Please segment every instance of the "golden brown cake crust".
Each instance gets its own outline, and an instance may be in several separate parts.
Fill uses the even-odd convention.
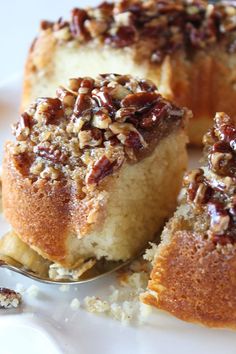
[[[205,240],[201,235],[183,231],[178,231],[173,234],[170,243],[163,245],[159,251],[159,256],[155,264],[148,287],[158,294],[156,298],[148,293],[144,298],[145,303],[156,306],[171,313],[177,317],[185,321],[201,323],[211,327],[227,327],[236,329],[236,300],[235,296],[236,288],[236,277],[235,273],[236,259],[235,247],[230,248],[222,252],[216,249],[215,244],[211,241]]]
[[[69,212],[68,195],[68,190],[59,183],[49,188],[45,180],[41,180],[37,185],[33,184],[29,179],[23,179],[21,174],[14,167],[14,163],[10,154],[6,151],[4,162],[3,175],[3,179],[8,182],[4,184],[4,195],[9,197],[4,198],[4,212],[7,218],[10,218],[12,227],[16,229],[24,241],[30,245],[44,249],[53,258],[60,259],[62,262],[66,252],[65,241],[68,225]],[[37,213],[37,219],[33,216]]]
[[[151,304],[169,312],[183,320],[200,323],[213,327],[221,327],[236,328],[236,300],[235,296],[236,288],[236,225],[235,221],[236,211],[236,156],[235,151],[236,131],[235,122],[223,113],[217,113],[215,117],[214,126],[204,137],[205,165],[201,168],[193,170],[187,173],[183,182],[183,189],[181,195],[181,204],[174,216],[168,223],[162,234],[162,241],[157,250],[153,263],[153,267],[147,293],[143,295],[144,302]]]

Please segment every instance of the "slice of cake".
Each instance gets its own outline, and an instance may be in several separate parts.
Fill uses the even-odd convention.
[[[71,79],[68,88],[58,87],[55,98],[38,98],[21,116],[14,129],[15,141],[6,143],[3,169],[2,186],[4,213],[17,235],[26,243],[44,257],[64,267],[70,268],[90,259],[126,260],[135,255],[155,236],[176,207],[176,199],[187,162],[185,124],[190,114],[186,109],[179,108],[162,97],[152,82],[125,75],[105,74],[93,79],[88,77]]]
[[[224,113],[216,113],[214,128],[204,137],[206,166],[189,172],[185,177],[181,204],[174,216],[169,222],[163,232],[161,245],[157,248],[153,262],[153,267],[147,293],[142,297],[145,302],[167,311],[184,320],[194,322],[198,322],[208,326],[236,328],[236,194],[236,127],[233,121]]]
[[[137,75],[151,80],[158,86],[160,93],[180,106],[186,106],[194,112],[194,118],[190,123],[189,135],[192,143],[201,144],[203,135],[212,124],[212,118],[216,111],[223,111],[235,118],[236,112],[235,104],[236,96],[236,72],[235,68],[236,60],[236,11],[235,2],[217,2],[214,6],[206,1],[194,0],[163,1],[159,0],[124,0],[111,3],[104,3],[94,8],[73,10],[69,21],[60,20],[54,23],[43,21],[37,38],[32,45],[27,61],[24,80],[23,107],[27,106],[32,100],[43,95],[52,96],[58,84],[65,84],[68,78],[88,75],[95,76],[101,73],[108,72]]]

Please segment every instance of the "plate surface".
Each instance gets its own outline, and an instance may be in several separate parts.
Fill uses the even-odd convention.
[[[71,286],[68,292],[60,292],[58,286],[43,285],[0,269],[0,286],[15,288],[17,283],[21,283],[26,288],[33,284],[39,288],[39,293],[37,297],[33,298],[26,294],[24,298],[23,306],[16,310],[0,310],[0,354],[36,354],[40,353],[51,354],[92,354],[96,353],[111,354],[174,354],[223,354],[236,354],[236,336],[234,332],[223,330],[214,330],[203,328],[199,326],[185,323],[172,317],[167,314],[154,309],[151,315],[147,317],[144,324],[138,325],[124,326],[119,322],[108,317],[90,314],[83,309],[72,310],[69,305],[72,299],[76,297],[81,300],[86,296],[102,296],[107,293],[110,285],[115,285],[115,277],[109,276],[92,283],[78,286]],[[20,96],[21,80],[19,76],[0,86],[0,149],[3,150],[3,142],[10,137],[10,124],[17,119]],[[199,151],[191,151],[190,166],[196,165],[199,155]],[[0,234],[4,233],[9,227],[2,217],[0,217]]]

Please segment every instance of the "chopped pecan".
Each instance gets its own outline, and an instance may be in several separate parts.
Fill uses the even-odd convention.
[[[135,150],[139,150],[143,148],[145,146],[143,140],[137,132],[131,131],[128,133],[129,134],[125,136],[124,145]],[[119,138],[119,134],[117,137]]]
[[[42,21],[41,21],[40,25],[40,29],[42,30],[46,30],[50,28],[53,28],[54,23],[49,21],[44,20]]]
[[[220,175],[225,173],[225,171],[228,165],[228,163],[233,157],[231,153],[214,152],[214,153],[209,154],[210,158],[211,169],[215,172]]]
[[[82,9],[76,8],[72,10],[72,16],[70,28],[73,35],[73,36],[77,37],[81,35],[84,39],[88,39],[90,36],[88,31],[85,26],[85,22],[88,18],[88,16],[87,11],[86,11]]]
[[[63,113],[61,101],[57,98],[39,98],[37,99],[37,103],[36,112],[34,118],[38,121],[45,120],[46,125],[47,124],[57,124],[59,119],[63,116]]]
[[[168,109],[168,105],[164,102],[157,102],[154,106],[146,112],[145,112],[144,116],[141,120],[140,123],[140,127],[144,128],[145,129],[152,129],[154,125],[155,127],[159,121],[165,119],[169,114]]]
[[[119,84],[117,84],[110,92],[111,95],[114,99],[121,100],[127,96],[130,92],[128,89],[123,86]]]
[[[114,122],[116,123],[112,123],[109,127],[112,132],[117,135],[117,137],[121,142],[123,144],[127,146],[128,147],[138,150],[142,148],[147,146],[146,142],[144,140],[141,135],[133,125],[128,123],[122,123]]]
[[[107,22],[100,20],[94,19],[90,19],[92,20],[86,20],[84,24],[86,29],[87,29],[91,36],[92,37],[94,38],[102,34],[108,29],[108,25]]]
[[[114,104],[111,96],[110,91],[107,87],[103,87],[102,90],[94,89],[92,92],[92,97],[97,103],[99,107],[103,107],[107,109],[109,112],[113,113],[115,110]]]
[[[108,36],[105,40],[105,43],[115,47],[117,48],[121,48],[132,45],[134,42],[135,44],[136,31],[134,27],[132,26],[123,26],[119,27],[114,35],[112,35]]]
[[[27,152],[23,152],[18,154],[17,154],[13,156],[14,160],[14,164],[17,170],[24,176],[26,176],[28,173],[32,162],[30,157],[28,153]]]
[[[61,151],[60,152],[59,148],[52,146],[48,147],[42,146],[38,146],[35,152],[37,153],[37,155],[50,161],[54,163],[60,163],[64,164],[65,163],[67,159],[67,155]]]
[[[81,83],[83,79],[81,78],[71,78],[73,79],[69,79],[69,89],[75,92],[77,92],[79,89],[81,85]]]
[[[184,185],[190,185],[191,183],[198,182],[202,182],[204,177],[204,171],[200,168],[198,169],[194,169],[189,172],[185,174],[184,179]]]
[[[102,134],[100,130],[96,128],[93,128],[89,130],[83,130],[79,132],[78,136],[80,149],[82,149],[85,147],[93,147],[100,146],[102,143]]]
[[[106,177],[112,174],[115,166],[117,165],[117,160],[116,160],[112,162],[104,155],[94,164],[92,168],[89,172],[86,177],[86,183],[89,184],[97,184]]]
[[[76,96],[71,92],[64,88],[64,87],[61,86],[57,88],[56,93],[57,97],[62,101],[63,105],[71,107],[73,107],[76,99]]]
[[[19,121],[16,125],[14,133],[15,133],[16,139],[20,141],[25,140],[26,140],[28,136],[30,133],[30,129],[33,123],[32,118],[29,114],[25,112],[20,117]]]
[[[224,205],[218,202],[212,203],[214,202],[212,202],[208,204],[208,212],[211,218],[211,222],[210,229],[214,234],[216,234],[220,235],[225,233],[225,232],[228,228],[230,220],[230,218],[227,212],[224,208]]]
[[[122,123],[126,121],[127,119],[132,117],[136,111],[135,107],[129,107],[125,108],[121,108],[116,112],[115,116],[115,120],[118,122]]]
[[[90,96],[85,94],[80,93],[77,97],[75,103],[73,113],[75,117],[91,114],[92,102]]]
[[[127,11],[126,12],[122,12],[115,15],[114,18],[115,21],[117,26],[129,26],[133,24],[133,16],[131,12]]]
[[[92,125],[97,128],[102,129],[107,129],[112,122],[112,121],[107,112],[104,112],[104,110],[98,110],[94,115],[92,121]]]
[[[125,97],[121,102],[121,107],[135,107],[137,111],[141,109],[142,111],[145,108],[149,107],[155,103],[160,95],[154,92],[137,92],[139,93],[130,94]]]

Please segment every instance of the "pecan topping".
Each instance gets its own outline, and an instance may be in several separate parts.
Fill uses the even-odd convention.
[[[187,200],[192,203],[192,206],[202,213],[204,209],[209,216],[210,224],[208,234],[215,244],[219,244],[223,246],[227,244],[236,242],[236,182],[236,154],[234,142],[235,140],[235,123],[225,113],[216,113],[215,122],[213,129],[207,133],[204,138],[205,152],[208,158],[208,166],[203,169],[194,170],[185,177],[184,184],[187,190]]]
[[[34,181],[40,178],[54,181],[65,177],[76,181],[81,180],[80,185],[97,183],[108,175],[115,172],[121,165],[120,161],[125,159],[130,162],[136,162],[152,152],[162,137],[181,127],[186,111],[176,107],[166,100],[158,93],[155,85],[151,82],[125,75],[111,74],[103,74],[94,79],[88,77],[82,78],[74,78],[69,81],[69,88],[59,87],[56,92],[58,98],[39,98],[22,116],[15,129],[16,143],[14,157],[15,164],[21,173],[30,177]]]
[[[55,24],[45,21],[41,25],[42,30],[53,29],[56,39],[70,41],[72,38],[80,42],[89,41],[94,39],[112,47],[121,48],[133,46],[137,43],[142,43],[151,42],[151,46],[147,46],[147,54],[152,62],[158,64],[162,62],[165,56],[181,49],[185,50],[186,52],[199,50],[204,50],[218,42],[222,42],[225,48],[228,53],[235,53],[236,45],[236,7],[235,2],[223,1],[219,1],[214,4],[210,4],[206,1],[193,0],[189,1],[181,0],[177,2],[173,0],[167,1],[158,1],[154,0],[144,1],[139,0],[133,1],[121,0],[121,1],[110,3],[105,2],[96,7],[87,9],[81,9],[75,8],[72,12],[70,22],[65,22],[60,19]]]

